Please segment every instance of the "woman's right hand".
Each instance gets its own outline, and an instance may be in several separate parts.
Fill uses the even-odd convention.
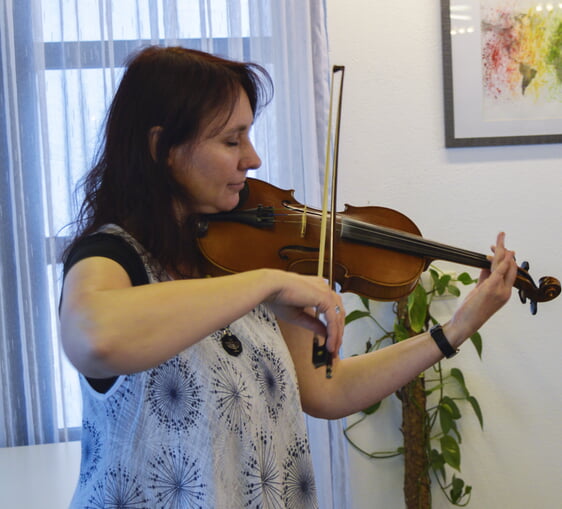
[[[282,320],[308,329],[325,337],[327,341],[326,346],[330,352],[338,352],[342,342],[345,319],[345,313],[341,296],[331,289],[325,280],[321,277],[304,275],[282,271],[275,271],[278,278],[279,289],[273,292],[266,301],[272,308],[275,314]]]

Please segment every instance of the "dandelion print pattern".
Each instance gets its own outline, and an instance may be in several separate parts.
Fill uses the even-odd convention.
[[[109,470],[105,476],[105,482],[99,482],[97,485],[86,509],[149,509],[147,502],[137,481],[124,467],[119,466]]]
[[[163,425],[167,430],[173,430],[178,432],[187,431],[201,418],[200,409],[203,403],[200,393],[202,387],[197,383],[195,371],[190,370],[186,361],[178,356],[152,370],[148,384],[148,401],[153,414],[157,417],[159,424]]]
[[[234,432],[239,433],[245,429],[247,422],[251,417],[251,397],[248,393],[247,386],[242,374],[233,364],[229,359],[219,358],[218,362],[214,365],[212,369],[214,376],[212,384],[213,388],[213,392],[217,397],[217,405],[220,412],[220,418],[225,419],[229,429]]]
[[[107,416],[113,419],[117,419],[120,414],[123,407],[126,407],[128,402],[134,399],[134,395],[130,388],[131,376],[127,374],[124,378],[118,389],[108,400],[106,411]]]
[[[285,471],[284,478],[284,499],[287,508],[294,509],[309,509],[317,507],[316,492],[314,477],[309,455],[309,448],[307,439],[296,439],[294,445],[289,448],[288,452],[288,456],[284,464]]]
[[[259,306],[252,311],[252,312],[262,323],[266,324],[271,328],[276,331],[278,331],[278,324],[269,310],[269,309],[264,306]]]
[[[254,348],[252,355],[253,371],[261,388],[259,393],[265,396],[270,417],[276,422],[280,411],[286,398],[285,392],[286,388],[286,370],[282,365],[281,360],[265,344],[258,348]]]
[[[247,480],[247,487],[245,494],[248,498],[245,507],[255,509],[267,508],[270,509],[284,509],[282,496],[281,481],[281,475],[275,461],[275,453],[273,449],[271,436],[267,437],[262,434],[258,443],[259,450],[256,450],[256,454],[248,461],[248,468],[243,473]]]
[[[277,326],[275,315],[267,305],[260,305],[228,326],[244,345],[238,358],[227,354],[221,345],[222,329],[208,336],[159,366],[120,377],[105,395],[95,393],[83,376],[81,382],[84,414],[82,439],[85,452],[78,483],[70,505],[71,509],[198,509],[319,509],[312,474],[312,464],[306,440],[307,432],[299,401],[298,382],[290,354]],[[150,257],[145,257],[150,280],[167,280]]]
[[[200,471],[197,467],[197,459],[190,460],[185,454],[170,448],[164,451],[153,461],[149,462],[152,472],[149,477],[149,487],[155,491],[155,497],[159,508],[165,509],[204,508],[204,492],[205,484],[201,483],[200,476]]]
[[[100,432],[96,429],[95,424],[85,419],[82,424],[82,437],[81,452],[83,468],[81,470],[79,481],[82,485],[87,483],[97,469],[101,458],[101,443]]]

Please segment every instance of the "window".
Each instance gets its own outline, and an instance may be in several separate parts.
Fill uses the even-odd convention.
[[[209,11],[200,12],[200,2],[139,2],[131,0],[107,3],[92,0],[77,2],[65,0],[59,9],[43,9],[41,29],[44,40],[44,81],[40,83],[41,93],[45,97],[43,116],[46,126],[43,139],[45,146],[48,179],[45,191],[46,201],[45,230],[52,233],[47,240],[54,244],[58,256],[65,245],[65,226],[70,223],[76,212],[76,204],[72,201],[75,185],[90,164],[104,116],[123,71],[120,66],[136,47],[152,44],[176,44],[197,49],[211,46],[215,52],[226,55],[233,44],[240,46],[243,58],[248,59],[249,41],[249,13],[247,1],[241,3],[237,16],[239,22],[236,37],[231,37],[226,1],[213,1]],[[60,350],[55,318],[52,329],[52,353],[56,378],[61,382],[56,385],[57,420],[59,429],[68,431],[70,438],[74,437],[81,423],[80,395],[77,374]],[[49,273],[50,307],[55,317],[63,269],[59,262]],[[170,42],[166,36],[175,32],[175,38]]]
[[[303,2],[291,0],[284,2],[237,0],[120,0],[116,3],[109,0],[6,0],[0,8],[0,64],[3,72],[0,87],[0,159],[8,168],[0,173],[0,198],[6,209],[0,215],[0,312],[1,320],[0,361],[0,383],[5,390],[0,395],[0,446],[47,442],[76,437],[73,430],[80,426],[80,396],[76,371],[69,365],[59,345],[57,316],[61,277],[60,256],[80,199],[73,194],[77,182],[90,165],[105,112],[122,73],[122,61],[137,47],[150,44],[181,45],[265,65],[277,86],[275,99],[253,128],[254,141],[263,162],[260,177],[286,189],[298,189],[303,197],[317,198],[323,146],[315,125],[321,125],[327,99],[327,63],[322,0]],[[320,26],[311,31],[313,19]]]
[[[328,101],[328,63],[324,0],[132,0],[5,0],[0,3],[0,202],[0,407],[0,447],[53,442],[77,437],[80,422],[79,395],[76,372],[68,364],[58,342],[57,310],[60,288],[60,268],[57,261],[68,223],[74,214],[73,190],[77,180],[89,165],[100,124],[121,74],[120,63],[133,48],[147,44],[179,44],[263,64],[271,74],[276,87],[275,99],[253,128],[254,142],[263,162],[259,177],[285,189],[298,189],[297,200],[317,207],[320,194],[324,140]],[[349,498],[342,464],[328,458],[343,458],[344,442],[340,423],[308,420],[321,507],[345,507]]]

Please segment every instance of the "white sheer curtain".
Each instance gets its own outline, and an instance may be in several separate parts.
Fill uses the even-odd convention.
[[[254,140],[264,163],[257,176],[283,188],[297,189],[297,198],[316,207],[319,202],[327,111],[329,74],[324,0],[0,0],[0,242],[0,446],[46,443],[75,438],[80,425],[80,399],[76,374],[64,357],[58,341],[57,304],[60,291],[60,267],[56,259],[64,242],[65,228],[75,214],[74,186],[91,161],[102,118],[120,77],[123,59],[136,47],[149,44],[182,45],[263,64],[272,75],[276,89],[274,101],[255,124]],[[322,508],[346,508],[345,453],[341,423],[308,420]]]

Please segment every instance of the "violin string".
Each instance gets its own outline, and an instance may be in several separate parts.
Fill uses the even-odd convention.
[[[339,218],[336,222],[342,237],[347,237],[351,240],[359,240],[375,246],[384,247],[416,255],[421,255],[465,264],[487,269],[490,265],[486,256],[479,253],[447,245],[426,239],[418,235],[378,225],[374,225],[360,220],[348,218]],[[284,222],[302,224],[302,213],[297,210],[287,212],[285,208],[282,214],[274,212],[275,216],[285,216]],[[306,213],[312,216],[319,215],[310,209]],[[295,216],[294,222],[288,219]],[[318,225],[311,224],[307,226],[314,227]]]
[[[415,234],[365,222],[356,219],[340,218],[338,225],[342,234],[342,224],[363,237],[367,237],[370,245],[393,249],[410,254],[427,256],[431,258],[449,261],[484,269],[490,268],[490,260],[483,254],[429,240]],[[518,280],[526,280],[533,288],[537,287],[530,274],[522,268],[517,267]],[[299,224],[301,220],[299,212],[295,212],[286,216],[294,215],[299,217]]]
[[[346,218],[336,213],[337,232],[341,238],[406,253],[415,256],[421,256],[455,262],[481,268],[490,268],[491,264],[487,257],[482,254],[428,240],[419,235],[351,218]],[[525,298],[540,302],[554,298],[560,293],[560,283],[554,278],[541,278],[540,292],[529,273],[527,267],[518,267],[517,277],[514,286],[522,292]],[[302,205],[284,201],[282,208],[267,207],[267,214],[261,218],[265,227],[275,221],[302,226],[316,228],[317,224],[313,221],[308,221],[306,217],[317,217],[320,213],[314,209],[301,209]],[[555,283],[542,285],[544,279],[554,279]],[[555,295],[545,293],[551,287],[555,287]]]
[[[391,249],[408,254],[421,256],[453,262],[480,268],[490,268],[490,262],[485,255],[475,252],[443,244],[426,239],[418,235],[350,218],[340,218],[336,220],[340,236],[345,237],[344,232],[352,232],[351,240],[361,237],[366,243],[376,247]],[[316,216],[320,214],[314,209],[310,209],[300,212],[298,208],[289,209],[288,205],[280,209],[273,209],[275,217],[283,217],[282,221],[275,220],[287,224],[297,224],[302,228],[303,222],[306,223],[306,228],[319,226],[315,222],[303,221],[306,216]],[[530,290],[536,290],[537,286],[528,272],[523,267],[518,267],[518,273],[515,286],[519,288],[522,283],[528,297],[531,298]]]
[[[354,233],[359,232],[375,239],[398,247],[402,247],[414,254],[423,254],[432,257],[469,264],[474,264],[479,267],[490,265],[485,255],[464,249],[451,246],[429,240],[417,235],[408,232],[404,232],[381,226],[376,226],[372,227],[370,224],[355,220],[346,220],[344,222]]]

